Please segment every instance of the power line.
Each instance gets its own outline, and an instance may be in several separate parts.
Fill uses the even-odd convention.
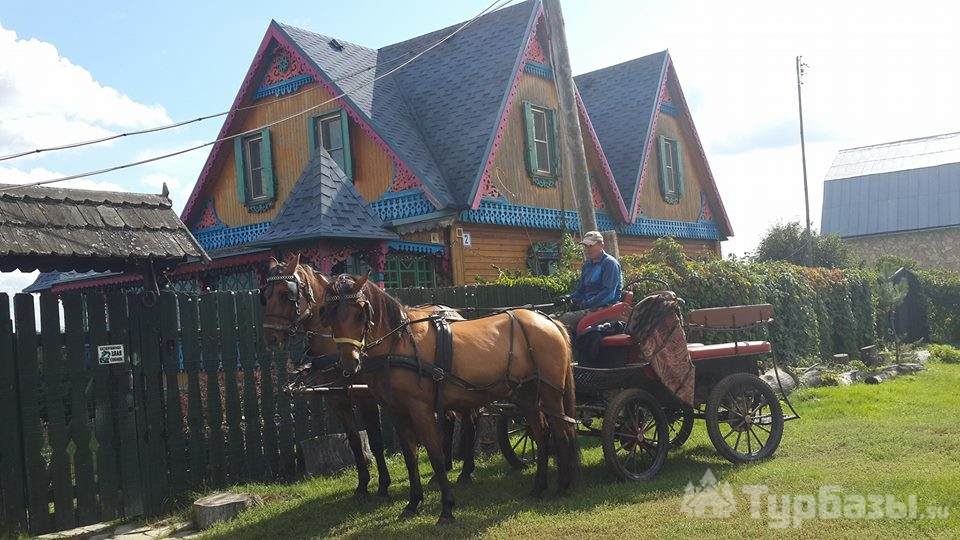
[[[20,187],[37,186],[103,174],[173,157],[203,148],[229,139],[254,133],[310,112],[350,94],[398,71],[451,38],[491,10],[505,6],[514,0],[496,0],[483,10],[450,33],[432,44],[401,64],[374,78],[339,94],[323,102],[278,120],[241,133],[223,137],[191,147],[141,160],[124,164],[49,180],[0,187],[0,192]],[[114,135],[107,137],[19,153],[0,157],[0,161],[48,151],[59,150],[95,144],[133,135],[145,134],[169,129],[226,115],[232,111],[226,111],[208,115],[163,126]],[[396,61],[412,53],[406,53],[383,63],[375,64],[332,80],[334,82],[340,82],[370,70]],[[274,103],[281,100],[276,100],[269,103],[256,104],[231,110],[240,111]],[[288,99],[300,94],[299,92],[281,99]]]
[[[317,86],[311,86],[305,90],[293,93],[269,102],[263,102],[232,109],[150,128],[125,132],[108,136],[47,147],[0,156],[0,162],[42,153],[69,149],[92,145],[132,136],[154,133],[208,120],[224,116],[234,112],[239,112],[264,106],[273,105],[315,90]],[[414,53],[410,51],[389,60],[373,64],[331,80],[335,82],[341,82],[366,72],[377,67],[382,67],[399,61]]]

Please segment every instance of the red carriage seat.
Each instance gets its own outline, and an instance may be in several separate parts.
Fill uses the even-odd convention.
[[[588,327],[603,321],[617,320],[626,321],[632,306],[633,296],[633,291],[625,291],[621,301],[589,313],[583,317],[577,326],[577,335],[581,333]],[[618,337],[616,336],[607,336],[602,343],[611,337]]]
[[[742,341],[736,342],[706,345],[700,344],[688,344],[688,349],[692,361],[740,356],[767,353],[771,352],[772,348],[770,342],[766,341]]]

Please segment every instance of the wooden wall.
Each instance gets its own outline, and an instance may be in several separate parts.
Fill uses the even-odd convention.
[[[554,82],[528,73],[522,73],[517,95],[507,120],[503,142],[496,155],[491,171],[495,184],[511,203],[550,208],[560,208],[560,187],[544,188],[535,185],[527,171],[525,158],[526,146],[526,137],[523,110],[523,101],[529,101],[555,110],[559,109],[558,99]],[[571,209],[576,206],[570,185],[569,164],[565,163],[561,156],[560,169],[562,182],[566,182],[563,195],[566,209]],[[556,119],[558,133],[562,133],[563,127],[562,119],[558,112]],[[563,152],[558,140],[557,151]]]
[[[496,279],[498,272],[492,265],[505,269],[527,271],[526,260],[528,247],[534,242],[553,241],[559,240],[560,232],[512,227],[471,224],[464,223],[457,225],[471,234],[472,246],[453,249],[454,266],[462,266],[463,283],[475,283],[478,276],[488,280]]]
[[[684,253],[691,257],[708,256],[720,256],[721,254],[719,241],[710,240],[699,240],[677,239],[682,244]],[[649,237],[640,237],[619,235],[618,239],[620,255],[637,255],[642,254],[650,250],[657,238]]]
[[[275,179],[277,183],[277,200],[273,209],[262,213],[251,213],[238,199],[236,191],[236,176],[233,144],[227,141],[218,161],[211,170],[212,186],[204,198],[212,196],[220,219],[228,226],[234,226],[260,222],[274,219],[290,191],[300,176],[310,156],[308,132],[310,117],[339,108],[339,103],[332,102],[306,114],[271,127],[272,157]],[[350,135],[354,169],[354,182],[359,193],[368,201],[376,200],[388,187],[392,179],[392,162],[388,155],[351,120]],[[239,133],[301,111],[327,100],[330,96],[325,89],[315,84],[303,86],[296,95],[264,98],[255,103],[259,106],[246,112],[231,131]]]
[[[680,115],[674,116],[660,112],[656,134],[680,141],[682,151],[685,192],[678,204],[668,204],[663,200],[660,189],[660,175],[658,142],[655,138],[653,147],[642,182],[640,197],[640,207],[645,217],[686,221],[697,221],[700,214],[702,183],[706,177],[705,165],[699,154],[692,132],[692,127]]]

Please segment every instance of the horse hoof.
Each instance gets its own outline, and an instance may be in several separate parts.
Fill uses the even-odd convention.
[[[413,509],[406,507],[400,514],[398,518],[400,520],[406,520],[415,517],[418,513],[417,509]]]
[[[462,485],[471,484],[472,482],[472,476],[468,474],[467,475],[461,474],[457,479],[457,483]]]
[[[379,489],[377,493],[377,497],[384,499],[388,499],[390,498],[389,489],[385,487]]]
[[[451,524],[455,522],[455,518],[452,514],[447,516],[441,515],[438,520],[437,523],[438,526],[449,524]]]
[[[354,498],[359,501],[365,501],[369,499],[369,493],[365,490],[356,489],[354,493]]]

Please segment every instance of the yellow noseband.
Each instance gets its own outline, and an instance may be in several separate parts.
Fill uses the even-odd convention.
[[[359,349],[363,349],[365,344],[365,340],[358,340],[350,338],[338,337],[334,337],[333,340],[336,344],[349,344],[354,346]]]

